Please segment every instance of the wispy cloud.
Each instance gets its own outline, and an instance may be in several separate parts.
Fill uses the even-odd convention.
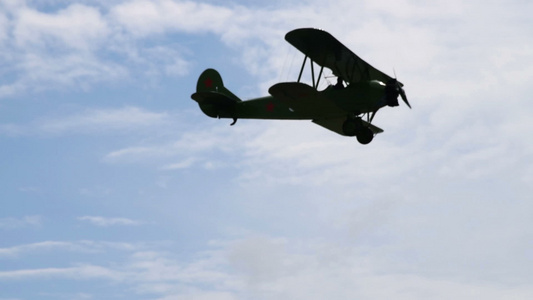
[[[11,32],[12,34],[0,34],[0,60],[11,76],[3,76],[6,72],[0,74],[0,79],[5,79],[0,86],[0,97],[8,97],[29,91],[70,88],[87,90],[97,83],[115,82],[129,79],[133,70],[152,79],[156,75],[173,76],[183,76],[189,72],[189,62],[185,60],[182,52],[173,47],[147,45],[139,48],[132,46],[137,38],[124,28],[122,23],[118,22],[113,13],[106,14],[107,6],[96,3],[86,4],[72,3],[57,10],[42,11],[24,2],[16,4],[10,3],[0,3],[0,5],[7,14],[0,14],[0,32]]]
[[[94,225],[102,227],[106,227],[118,225],[125,226],[135,226],[144,224],[142,221],[134,220],[126,218],[113,218],[97,216],[81,216],[83,217],[78,217],[78,220],[82,221],[86,221]]]
[[[108,280],[136,295],[156,297],[160,299],[245,299],[250,295],[263,295],[263,299],[324,299],[334,295],[339,298],[388,299],[402,295],[406,299],[424,298],[419,294],[429,295],[434,299],[465,298],[471,297],[473,291],[484,299],[494,300],[509,297],[518,299],[527,298],[533,291],[526,278],[521,279],[522,284],[490,284],[490,280],[474,278],[464,281],[460,275],[443,277],[437,270],[428,270],[424,273],[411,272],[397,260],[398,256],[384,256],[384,252],[392,251],[401,256],[401,250],[385,246],[361,247],[350,247],[328,243],[320,240],[298,240],[260,235],[253,235],[241,239],[213,241],[209,251],[198,252],[189,260],[184,260],[177,255],[159,248],[155,248],[129,253],[124,261],[107,265],[77,263],[67,267],[48,267],[0,271],[0,278],[5,281],[21,281],[51,279],[81,280],[85,281]],[[456,275],[463,271],[455,270]],[[415,260],[416,264],[425,264]]]
[[[100,56],[98,52],[103,46],[110,33],[109,25],[97,8],[81,4],[73,4],[54,12],[42,12],[22,2],[17,5],[10,3],[4,3],[0,4],[8,14],[7,31],[13,33],[3,39],[8,41],[2,48],[3,54],[0,58],[8,67],[12,76],[7,76],[0,87],[0,97],[9,96],[23,92],[55,88],[63,89],[73,87],[86,89],[96,82],[107,81],[113,81],[126,76],[125,68],[119,64]]]
[[[228,204],[238,224],[281,232],[287,237],[266,234],[223,242],[223,246],[177,255],[178,246],[165,249],[128,244],[112,246],[124,251],[119,262],[109,255],[111,246],[98,242],[51,241],[1,248],[0,255],[8,257],[67,251],[84,253],[83,257],[68,255],[59,263],[42,260],[18,270],[1,270],[0,278],[24,281],[52,278],[94,281],[98,279],[110,280],[122,290],[162,299],[247,299],[259,296],[265,299],[391,299],[448,299],[452,298],[529,299],[533,295],[531,265],[531,222],[532,138],[527,138],[532,127],[529,79],[532,75],[529,3],[438,1],[429,5],[405,1],[392,4],[388,1],[356,2],[349,0],[302,3],[257,9],[234,5],[219,5],[179,0],[84,1],[85,5],[66,3],[64,8],[47,12],[30,8],[32,2],[16,1],[1,2],[6,12],[0,12],[0,60],[6,68],[0,95],[14,95],[25,90],[72,87],[86,89],[97,83],[127,79],[134,73],[149,78],[186,75],[194,65],[186,57],[188,39],[177,38],[179,45],[170,45],[165,39],[185,33],[209,33],[208,38],[234,49],[238,63],[257,78],[263,94],[282,68],[286,45],[282,34],[301,25],[326,28],[353,51],[379,69],[388,72],[395,66],[413,104],[413,110],[383,110],[376,116],[375,123],[386,130],[367,147],[306,122],[240,122],[233,128],[202,116],[197,121],[205,128],[178,131],[170,135],[154,137],[155,128],[167,127],[171,115],[142,108],[92,109],[64,117],[40,119],[25,125],[0,124],[0,135],[66,135],[74,133],[136,133],[150,130],[140,139],[106,147],[103,162],[146,164],[169,177],[176,175],[165,170],[218,165],[226,167],[213,184],[224,187],[207,195]],[[81,216],[76,221],[101,227],[141,225],[143,221],[119,217]],[[40,226],[25,217],[0,219],[3,229]],[[332,21],[341,12],[349,17]],[[309,233],[312,239],[295,238]],[[94,254],[88,264],[86,253]],[[163,178],[159,185],[168,186]]]
[[[494,83],[495,76],[483,72],[481,67],[490,64],[494,71],[502,71],[501,56],[508,55],[513,47],[523,42],[516,38],[506,39],[506,45],[488,45],[490,30],[483,30],[486,24],[495,25],[484,18],[498,9],[498,4],[484,5],[439,1],[434,5],[420,5],[407,2],[394,5],[381,1],[355,3],[343,0],[322,6],[318,12],[313,5],[302,5],[251,7],[236,4],[220,5],[190,1],[158,0],[154,1],[137,0],[106,3],[91,2],[70,4],[58,10],[40,11],[27,4],[1,4],[8,13],[0,18],[0,29],[14,34],[0,36],[6,54],[0,56],[17,75],[0,87],[0,97],[35,88],[89,87],[96,82],[111,82],[129,78],[133,70],[150,78],[157,74],[168,76],[182,76],[189,73],[191,64],[186,55],[190,50],[185,42],[175,47],[147,42],[153,36],[165,37],[169,34],[198,33],[212,33],[227,46],[236,49],[245,68],[270,84],[283,67],[283,56],[286,44],[281,37],[285,32],[296,27],[313,25],[327,29],[351,46],[357,44],[356,53],[371,56],[371,63],[376,62],[388,67],[395,65],[402,68],[406,77],[427,72],[442,79],[445,75],[453,84],[473,88]],[[502,16],[507,22],[498,23],[497,31],[503,36],[513,37],[518,22],[528,16],[521,11],[513,11]],[[477,72],[476,77],[458,78],[455,64],[445,65],[439,64],[443,59],[467,62],[471,72]],[[332,23],[330,15],[337,15],[340,10],[358,20],[356,24],[345,21]],[[512,74],[532,74],[532,67],[515,64]],[[460,22],[444,22],[468,17],[471,26],[462,26]],[[476,42],[489,46],[481,52],[471,49]],[[468,40],[463,52],[454,51],[454,46]],[[464,29],[445,32],[439,26],[450,27]],[[411,26],[410,20],[422,22],[428,26]],[[520,56],[526,59],[530,51],[526,50]],[[471,13],[481,10],[473,19]],[[390,51],[391,45],[395,45],[395,52]],[[494,64],[490,60],[497,60],[501,65]],[[441,30],[441,34],[435,35],[435,30]],[[386,16],[378,19],[375,14]],[[428,91],[434,92],[438,85]]]
[[[165,170],[172,170],[183,169],[191,167],[196,161],[196,159],[194,158],[189,158],[182,161],[176,163],[172,163],[168,165],[166,165],[160,168],[160,169]]]
[[[0,271],[0,278],[4,280],[23,280],[43,278],[64,278],[81,280],[82,279],[96,279],[119,280],[124,277],[119,271],[109,269],[104,267],[92,265],[80,265],[75,267],[63,268],[53,268],[31,269],[8,271]]]
[[[16,256],[25,253],[36,251],[64,249],[79,249],[79,245],[70,242],[50,241],[41,242],[16,246],[12,247],[4,248],[0,248],[0,256]]]
[[[0,218],[0,229],[8,230],[9,229],[17,229],[29,227],[38,227],[42,225],[43,219],[41,216],[24,216],[26,217],[18,218],[11,217],[7,218]]]
[[[88,50],[92,47],[97,47],[99,41],[103,41],[109,33],[109,29],[108,25],[97,8],[80,4],[73,4],[54,13],[45,13],[26,7],[18,10],[18,16],[14,34],[17,45],[23,48],[30,47],[43,47],[50,46],[50,40],[55,40],[61,46],[83,50]],[[63,30],[68,27],[70,30]]]
[[[51,118],[50,117],[39,119],[27,124],[4,124],[0,125],[0,133],[8,136],[31,135],[36,135],[55,136],[69,134],[110,134],[123,132],[128,133],[136,132],[168,124],[170,121],[168,113],[153,112],[142,108],[130,106],[119,108],[97,109],[86,109],[85,111],[61,117]]]
[[[226,135],[226,127],[215,126],[211,126],[207,128],[182,130],[170,136],[176,140],[170,140],[168,135],[163,142],[159,142],[155,141],[144,145],[131,146],[109,152],[103,157],[103,161],[110,163],[130,163],[159,162],[163,161],[164,167],[163,168],[172,166],[177,167],[179,166],[186,167],[195,162],[203,160],[196,156],[209,157],[208,154],[215,150],[223,152],[230,152],[239,146],[232,144],[236,137]],[[244,128],[235,128],[235,134],[240,134],[240,140],[245,135],[253,133]],[[177,157],[181,158],[181,163],[170,162],[170,160],[175,161]]]
[[[84,240],[82,241],[45,241],[8,247],[4,248],[0,248],[0,257],[16,257],[34,253],[57,252],[63,251],[85,253],[100,253],[107,252],[111,250],[131,251],[138,250],[142,250],[142,246],[128,243],[112,242],[98,241]]]
[[[142,37],[157,34],[163,34],[170,31],[202,32],[209,31],[223,32],[232,19],[236,18],[236,12],[230,8],[224,6],[188,1],[157,0],[153,1],[137,0],[122,3],[112,8],[110,14],[113,19],[125,29],[133,35]],[[210,22],[205,22],[205,20],[210,20]]]
[[[119,131],[136,129],[144,127],[150,127],[164,123],[167,118],[167,114],[151,112],[137,107],[126,107],[117,109],[108,109],[88,110],[83,113],[60,119],[42,121],[39,125],[39,129],[48,133],[59,134],[70,131],[79,132],[90,132]]]

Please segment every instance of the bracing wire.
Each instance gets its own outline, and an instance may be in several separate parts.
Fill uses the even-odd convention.
[[[285,57],[282,67],[282,68],[279,74],[278,82],[282,82],[280,81],[283,80],[284,77],[286,72],[289,72],[286,70],[287,62],[287,61],[289,57],[290,51],[291,50],[288,46]]]
[[[289,48],[289,52],[292,53],[290,61],[289,70],[288,68],[285,80],[287,81],[289,80],[290,72],[291,72],[294,61],[296,54],[296,53],[292,47],[290,45]]]

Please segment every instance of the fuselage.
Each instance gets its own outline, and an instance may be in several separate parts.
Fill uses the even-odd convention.
[[[247,119],[279,119],[310,120],[325,116],[358,115],[375,111],[386,105],[385,96],[385,84],[376,80],[352,84],[347,87],[339,88],[332,85],[321,91],[297,95],[299,98],[295,108],[289,101],[272,96],[250,99],[235,104],[232,111],[221,114],[219,117]]]

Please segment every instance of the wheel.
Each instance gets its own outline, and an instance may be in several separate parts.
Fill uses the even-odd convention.
[[[370,143],[373,140],[374,134],[368,127],[363,127],[356,135],[358,142],[365,145]]]

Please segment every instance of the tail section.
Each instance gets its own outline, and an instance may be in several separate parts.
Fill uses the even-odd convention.
[[[219,118],[235,118],[234,113],[234,107],[236,103],[241,102],[239,98],[230,91],[224,87],[222,79],[219,73],[213,69],[206,69],[200,76],[197,83],[196,93],[192,94],[191,98],[197,102],[204,113],[210,117]]]

